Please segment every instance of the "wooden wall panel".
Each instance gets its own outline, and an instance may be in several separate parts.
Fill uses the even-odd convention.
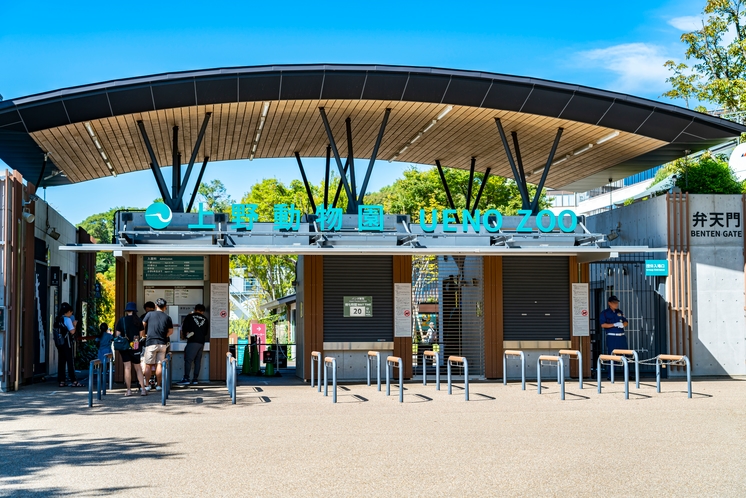
[[[304,338],[303,351],[299,351],[298,355],[303,355],[303,379],[310,380],[310,370],[311,366],[310,355],[312,351],[318,351],[323,353],[323,270],[324,256],[303,256],[303,270],[302,281],[303,289],[302,293],[303,299],[300,304],[303,321],[303,332]]]
[[[220,339],[210,338],[210,369],[210,381],[224,381],[226,378],[226,355],[228,352],[228,338]],[[229,255],[211,255],[209,258],[209,284],[216,283],[229,283]]]
[[[483,258],[484,306],[485,376],[489,379],[502,378],[503,360],[503,291],[502,272],[503,258],[499,256],[487,256]]]
[[[584,362],[583,369],[583,377],[591,377],[591,362],[590,337],[579,337],[571,336],[571,349],[578,350],[582,353]],[[569,258],[570,286],[574,283],[589,283],[589,263],[578,264],[577,257],[574,256]],[[570,377],[576,377],[579,375],[578,361],[570,360]],[[570,310],[570,318],[572,321],[572,310]],[[572,323],[570,325],[572,331]],[[573,306],[571,301],[570,306]],[[568,290],[571,292],[572,288]]]
[[[404,378],[411,379],[413,370],[412,359],[412,340],[411,335],[408,337],[394,337],[394,356],[401,356],[404,367]],[[393,279],[394,284],[399,283],[412,283],[412,258],[409,254],[405,256],[393,256],[393,270],[394,274]],[[393,298],[394,289],[392,289],[392,300]],[[392,329],[396,324],[392,323]],[[398,373],[396,371],[395,378]]]
[[[115,316],[118,321],[124,314],[124,310],[128,301],[136,302],[138,307],[138,313],[141,318],[144,314],[143,303],[137,303],[137,264],[138,256],[132,255],[126,260],[122,258],[117,258],[115,262]],[[118,383],[124,382],[123,365],[120,356],[116,354],[114,381]],[[133,384],[135,386],[137,377],[132,364],[132,374]],[[111,325],[113,329],[117,328],[115,323]]]
[[[21,331],[22,335],[21,374],[21,381],[24,385],[32,383],[34,374],[34,359],[35,355],[34,340],[34,318],[36,314],[35,291],[35,259],[34,255],[35,235],[34,224],[23,221],[24,228],[23,239],[23,248],[30,248],[24,252],[22,271],[23,278],[22,289],[22,322]],[[29,183],[26,188],[26,196],[34,193],[35,189],[33,185]],[[35,202],[25,207],[35,215]]]

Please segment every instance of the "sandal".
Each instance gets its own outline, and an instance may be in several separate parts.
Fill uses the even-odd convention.
[[[79,382],[76,381],[68,385],[71,387],[85,387],[84,384],[79,383]]]
[[[141,389],[140,396],[147,396],[147,391],[143,389]]]
[[[124,395],[125,397],[129,397],[132,396],[132,393],[129,389]]]

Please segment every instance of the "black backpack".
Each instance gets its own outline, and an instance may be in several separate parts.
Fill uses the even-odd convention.
[[[64,346],[67,342],[67,338],[68,332],[64,324],[64,319],[62,316],[58,316],[55,320],[53,327],[53,340],[56,346],[60,347]]]

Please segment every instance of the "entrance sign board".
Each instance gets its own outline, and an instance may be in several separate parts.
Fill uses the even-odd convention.
[[[394,300],[395,324],[394,337],[412,337],[412,320],[411,316],[412,298],[412,287],[410,283],[394,283]]]
[[[210,338],[228,338],[229,326],[229,283],[212,283],[210,290]]]
[[[645,276],[668,276],[669,272],[668,260],[645,260]]]
[[[344,317],[372,317],[372,296],[343,296],[344,306]]]
[[[204,280],[204,256],[143,256],[143,280],[147,281],[152,280]]]
[[[576,337],[580,337],[589,336],[590,332],[589,305],[589,284],[585,283],[572,283],[572,322],[573,326],[572,335]]]

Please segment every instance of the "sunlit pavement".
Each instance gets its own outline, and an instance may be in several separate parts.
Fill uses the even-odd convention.
[[[605,384],[602,395],[597,394],[595,380],[580,391],[576,382],[567,381],[567,399],[560,402],[557,382],[543,382],[544,394],[538,395],[533,381],[522,391],[519,383],[471,383],[469,403],[458,386],[449,397],[444,383],[438,392],[433,384],[407,383],[403,403],[399,404],[397,384],[393,384],[390,397],[363,383],[340,386],[337,405],[314,389],[299,381],[240,377],[236,406],[232,404],[223,384],[172,389],[167,406],[160,406],[160,393],[125,398],[120,387],[87,408],[87,389],[59,388],[53,383],[31,386],[18,393],[0,395],[0,494],[24,496],[98,495],[183,496],[495,496],[499,495],[628,496],[674,495],[679,496],[746,496],[746,380],[695,380],[693,399],[687,399],[685,381],[663,381],[663,393],[656,393],[654,381],[645,379],[639,390],[630,385],[630,400],[624,400],[623,383]]]

